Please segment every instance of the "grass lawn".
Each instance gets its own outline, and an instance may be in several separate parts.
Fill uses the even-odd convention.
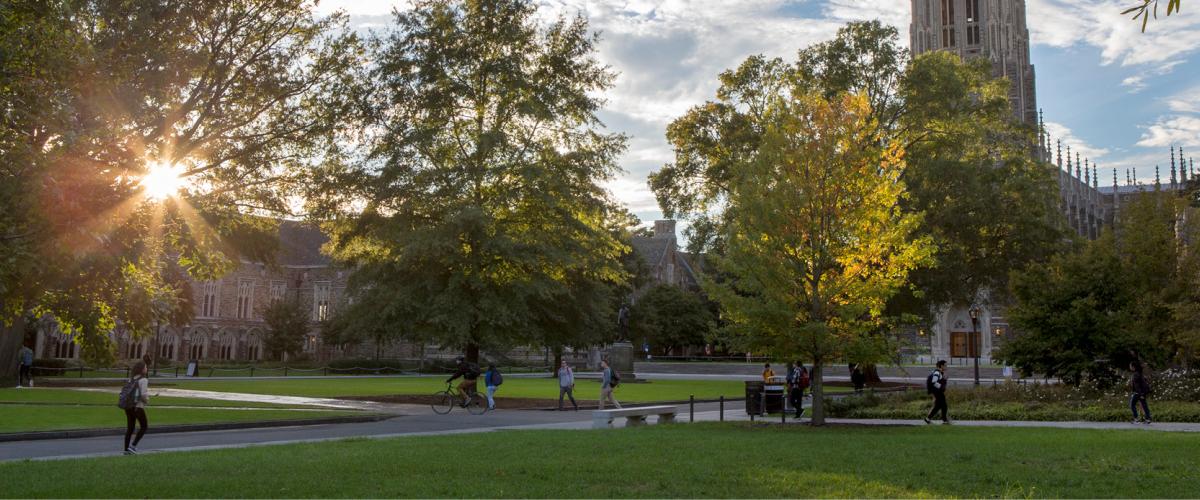
[[[116,407],[117,395],[110,393],[53,388],[17,389],[0,389],[0,433],[25,432],[68,429],[123,428],[125,424],[123,412]],[[305,419],[349,415],[362,415],[360,412],[343,410],[333,411],[294,405],[171,397],[152,397],[148,415],[153,425]]]
[[[47,404],[105,406],[115,408],[117,397],[116,393],[58,388],[39,388],[21,389],[10,388],[0,389],[0,407],[6,404]],[[229,401],[180,397],[154,396],[157,381],[152,381],[150,393],[153,405],[160,406],[230,407],[279,408],[311,408],[303,405],[284,405],[272,403]],[[120,388],[112,387],[114,391]]]
[[[393,378],[371,378],[271,380],[223,380],[179,382],[174,386],[183,389],[315,397],[395,395],[428,395],[445,388],[445,377],[397,377]],[[688,399],[689,395],[695,395],[697,399],[715,399],[723,394],[727,398],[741,399],[744,395],[744,383],[740,381],[714,380],[655,380],[647,383],[629,383],[619,385],[615,392],[616,399],[623,402],[679,401]],[[505,397],[524,398],[558,398],[557,378],[528,378],[506,377],[496,396],[501,399]],[[599,399],[599,380],[577,380],[575,395],[577,399]],[[837,390],[850,390],[847,388],[831,388]]]
[[[1200,497],[1200,477],[1193,468],[1200,457],[1200,435],[1137,431],[916,427],[848,427],[816,429],[797,425],[787,426],[713,423],[594,431],[524,431],[333,442],[45,462],[0,463],[0,477],[22,478],[5,486],[4,497],[650,497]],[[129,470],[137,470],[138,481],[129,482]],[[70,481],[63,481],[63,470],[70,471]]]

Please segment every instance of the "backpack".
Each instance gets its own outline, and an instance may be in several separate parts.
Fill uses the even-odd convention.
[[[610,387],[614,388],[618,385],[620,381],[620,377],[618,372],[614,369],[610,368],[611,374]]]
[[[497,370],[491,370],[491,376],[490,385],[496,386],[500,386],[503,381],[502,374]]]
[[[142,377],[135,377],[127,381],[119,394],[117,407],[127,410],[134,408],[140,396],[140,386],[139,382]]]
[[[936,372],[931,372],[927,377],[926,384],[927,394],[934,394],[938,392],[933,379]]]
[[[809,388],[810,384],[810,378],[809,374],[807,370],[801,370],[799,379],[798,383],[801,389],[805,389]]]

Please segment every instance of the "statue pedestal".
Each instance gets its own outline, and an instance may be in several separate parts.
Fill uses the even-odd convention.
[[[611,344],[606,352],[606,357],[610,366],[619,372],[623,380],[633,381],[634,377],[634,346],[629,342],[622,341]]]

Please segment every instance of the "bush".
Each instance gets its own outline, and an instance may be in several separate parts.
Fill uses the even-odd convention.
[[[71,360],[67,359],[51,358],[45,358],[41,359],[34,359],[31,371],[32,376],[56,376],[63,375],[65,370],[73,367]]]

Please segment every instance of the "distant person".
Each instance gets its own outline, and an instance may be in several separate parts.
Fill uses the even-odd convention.
[[[771,368],[770,363],[764,363],[764,369],[762,373],[762,377],[764,382],[770,382],[770,378],[775,376],[774,372]]]
[[[1131,390],[1130,405],[1133,416],[1132,424],[1143,423],[1148,425],[1152,423],[1150,411],[1148,407],[1147,398],[1151,391],[1149,382],[1143,371],[1143,367],[1140,362],[1134,361],[1130,365],[1131,376],[1129,386]],[[1140,402],[1145,417],[1144,420],[1140,419],[1137,409],[1137,404]]]
[[[611,402],[617,409],[623,408],[613,395],[613,389],[619,384],[620,378],[616,371],[611,368],[607,360],[601,360],[602,374],[602,383],[599,404],[599,409],[603,411],[606,400]]]
[[[865,373],[861,365],[862,364],[854,364],[851,369],[850,378],[855,392],[860,393],[863,391],[866,379]]]
[[[573,391],[575,383],[574,374],[572,369],[569,365],[566,360],[563,360],[560,367],[557,372],[557,376],[560,390],[558,404],[558,410],[563,412],[563,401],[564,395],[568,397],[576,412],[579,408],[577,403],[573,396]]]
[[[795,372],[794,369],[794,364],[788,361],[785,373],[785,393],[788,403],[790,405],[792,400],[791,395],[793,389]]]
[[[791,398],[793,407],[795,410],[795,419],[801,418],[803,411],[803,407],[804,391],[810,386],[810,374],[801,361],[797,360],[793,369],[793,384],[789,394]]]
[[[122,402],[127,398],[131,403],[123,407],[127,422],[127,427],[124,437],[124,454],[132,455],[137,453],[137,446],[148,429],[148,421],[145,409],[149,399],[148,368],[144,362],[139,361],[131,368],[131,376],[127,384],[127,388],[122,390]],[[141,425],[135,437],[133,436],[135,423]]]
[[[464,378],[457,387],[458,392],[463,399],[462,406],[465,407],[469,403],[471,395],[476,392],[477,380],[480,375],[479,367],[474,363],[467,362],[463,356],[456,357],[456,368],[454,373],[445,381],[449,384],[459,377]]]
[[[31,371],[33,363],[33,351],[28,346],[23,344],[19,352],[18,360],[19,364],[18,381],[16,388],[20,389],[27,379],[28,381],[28,387],[33,387],[33,383]]]
[[[487,391],[486,394],[489,410],[494,410],[495,406],[494,395],[498,388],[502,383],[502,376],[500,372],[494,364],[495,363],[489,363],[488,370],[485,374],[484,379]]]
[[[948,417],[948,408],[945,394],[947,379],[944,372],[946,365],[946,360],[939,360],[936,364],[936,368],[927,378],[926,384],[927,392],[932,395],[934,400],[932,409],[924,419],[926,424],[931,423],[931,419],[940,411],[943,424],[949,424],[951,423]]]

